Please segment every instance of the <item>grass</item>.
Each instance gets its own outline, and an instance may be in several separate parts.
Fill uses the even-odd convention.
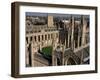
[[[42,52],[46,55],[50,56],[52,53],[53,47],[51,46],[46,46],[48,47],[43,47],[42,50]]]

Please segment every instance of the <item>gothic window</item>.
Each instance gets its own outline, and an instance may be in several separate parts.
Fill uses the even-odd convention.
[[[71,58],[69,58],[67,62],[67,65],[75,65],[76,64],[74,60]]]
[[[31,45],[30,43],[28,48],[29,54],[29,66],[32,66],[32,62],[31,59],[32,61],[31,56]]]
[[[45,35],[45,40],[47,40],[47,35]]]
[[[36,36],[34,36],[34,40],[36,41]]]
[[[26,41],[28,44],[28,37],[26,37]]]
[[[42,41],[43,39],[43,34],[42,36]]]
[[[40,42],[40,34],[38,37],[38,41]]]
[[[32,37],[30,37],[30,41],[32,41]]]

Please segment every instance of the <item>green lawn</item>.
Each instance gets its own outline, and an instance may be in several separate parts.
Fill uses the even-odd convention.
[[[53,46],[52,48],[52,46],[48,46],[43,48],[42,47],[42,52],[46,55],[51,55],[52,53]]]

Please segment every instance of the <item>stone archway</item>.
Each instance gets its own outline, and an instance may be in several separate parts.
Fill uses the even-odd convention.
[[[64,65],[75,65],[80,64],[80,58],[76,55],[75,54],[73,51],[74,50],[71,50],[70,48],[64,52]]]
[[[69,59],[65,61],[65,65],[76,65],[76,62],[70,57]]]

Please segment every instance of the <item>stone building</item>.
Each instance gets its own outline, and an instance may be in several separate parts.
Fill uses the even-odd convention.
[[[53,65],[51,66],[64,65],[72,65],[85,64],[89,64],[89,31],[89,17],[85,16],[81,16],[78,18],[77,16],[73,15],[70,16],[70,18],[61,20],[55,25],[54,17],[50,15],[49,14],[46,20],[48,22],[43,25],[34,25],[33,17],[31,16],[26,16],[26,44],[25,48],[26,52],[26,64],[27,68],[29,66],[48,66]],[[49,58],[42,53],[42,48],[47,47],[47,46],[51,46],[53,47],[51,55]]]

